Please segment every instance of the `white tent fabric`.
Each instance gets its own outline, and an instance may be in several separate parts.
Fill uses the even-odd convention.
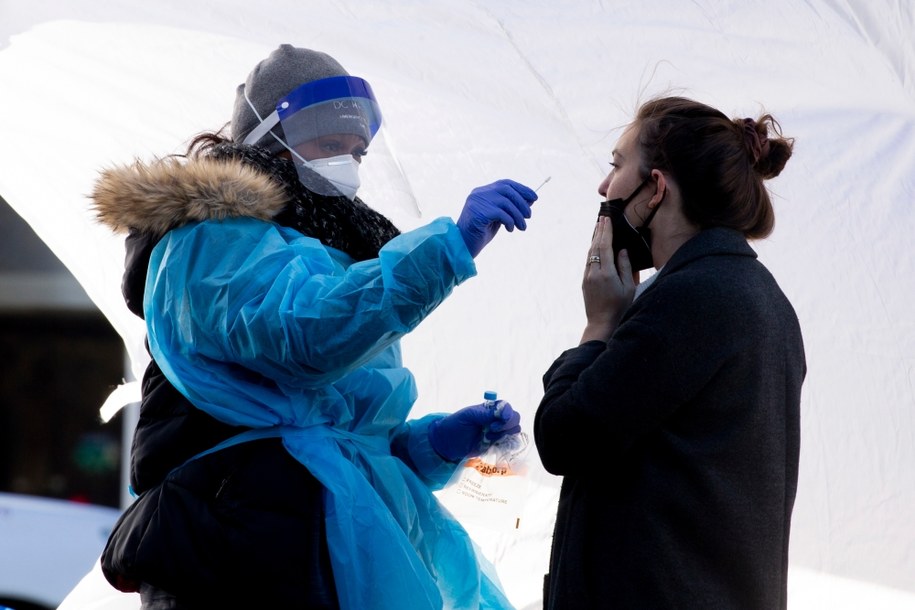
[[[694,97],[737,117],[772,112],[798,144],[786,171],[772,183],[777,220],[775,233],[755,247],[798,310],[810,368],[803,396],[801,471],[791,540],[790,608],[915,608],[915,259],[908,250],[915,217],[915,9],[909,0],[712,1],[536,0],[482,1],[338,0],[196,3],[162,0],[142,6],[125,0],[4,0],[0,5],[0,193],[70,269],[125,341],[137,375],[145,363],[142,324],[126,311],[119,293],[123,248],[119,240],[92,222],[85,198],[100,167],[179,151],[196,132],[221,127],[229,118],[235,85],[280,41],[325,50],[372,83],[385,115],[388,149],[402,169],[423,217],[394,217],[403,229],[442,215],[456,216],[470,188],[505,176],[536,186],[549,176],[527,232],[502,235],[478,258],[479,276],[463,286],[404,342],[404,354],[419,383],[418,414],[477,403],[484,389],[495,388],[521,412],[528,430],[541,394],[540,377],[561,350],[576,344],[584,321],[579,284],[610,149],[640,100],[665,91]],[[559,480],[543,472],[532,453],[529,491],[518,530],[499,532],[470,528],[496,564],[510,597],[519,608],[539,608],[541,576],[546,567]],[[105,587],[94,570],[63,607],[87,608],[93,587]],[[136,607],[135,596],[110,595],[98,608]]]

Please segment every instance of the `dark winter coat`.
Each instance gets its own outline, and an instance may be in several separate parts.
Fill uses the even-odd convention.
[[[786,607],[789,530],[798,477],[800,392],[807,368],[798,320],[792,306],[741,235],[725,228],[701,231],[677,251],[642,295],[634,301],[608,343],[592,341],[563,353],[544,375],[545,394],[535,417],[534,434],[542,462],[549,472],[563,477],[544,603],[546,609],[773,609]]]

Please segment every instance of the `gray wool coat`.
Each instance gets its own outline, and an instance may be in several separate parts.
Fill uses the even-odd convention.
[[[729,229],[706,229],[683,245],[626,313],[608,343],[593,341],[563,352],[543,377],[545,393],[533,423],[536,445],[547,472],[563,477],[548,574],[544,583],[544,607],[551,610],[614,608],[765,609],[786,608],[789,529],[798,476],[800,393],[807,366],[796,312],[742,235]]]

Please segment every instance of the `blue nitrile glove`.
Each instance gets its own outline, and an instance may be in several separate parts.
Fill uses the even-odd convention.
[[[471,255],[475,257],[493,238],[501,226],[505,226],[508,231],[513,231],[516,227],[522,231],[526,229],[525,219],[531,217],[531,204],[537,200],[537,194],[530,188],[512,180],[502,179],[488,185],[475,188],[468,197],[456,223]]]
[[[466,407],[458,411],[433,422],[428,429],[430,445],[442,458],[454,462],[479,455],[484,452],[489,445],[507,435],[520,433],[520,414],[514,411],[509,403],[499,400],[494,407],[483,404]]]

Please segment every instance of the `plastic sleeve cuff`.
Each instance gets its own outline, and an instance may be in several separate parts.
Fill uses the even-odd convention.
[[[462,462],[450,462],[441,457],[433,448],[429,440],[429,427],[432,422],[440,419],[447,414],[442,413],[427,415],[419,419],[408,421],[409,433],[406,444],[406,449],[410,460],[417,473],[432,490],[442,489]]]

